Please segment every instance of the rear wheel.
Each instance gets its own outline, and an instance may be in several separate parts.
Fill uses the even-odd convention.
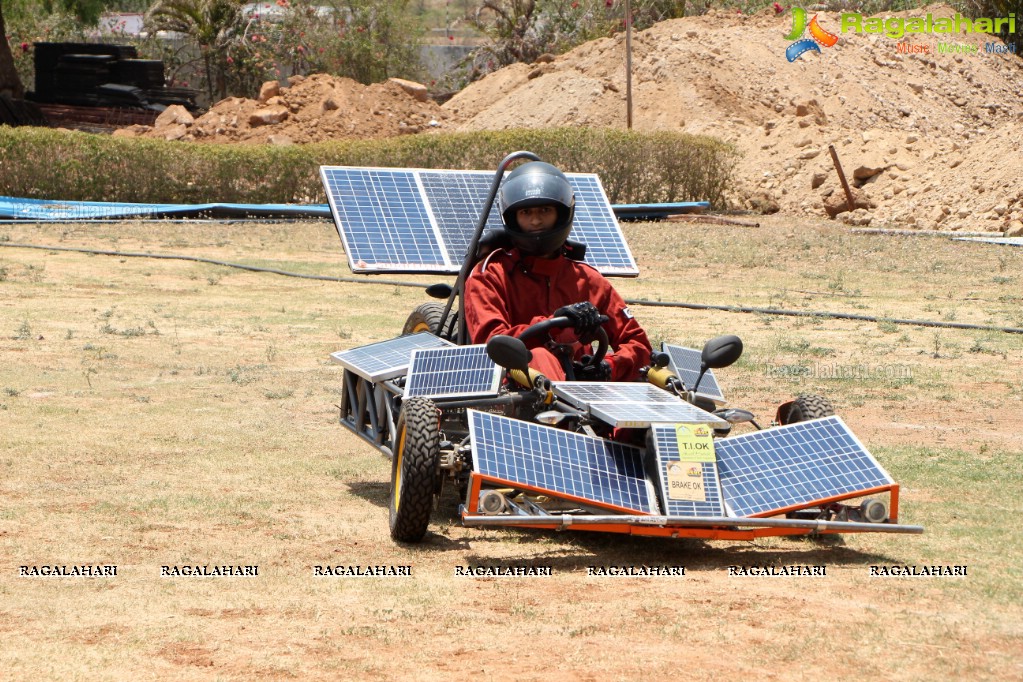
[[[784,422],[786,424],[801,422],[835,415],[835,411],[831,401],[822,396],[807,394],[798,396],[791,404]]]
[[[450,310],[447,320],[443,320],[444,304],[433,302],[420,304],[408,317],[402,331],[402,335],[427,331],[436,335],[450,340],[457,327],[457,313],[455,309]],[[445,327],[441,329],[442,319]]]
[[[437,409],[432,401],[426,398],[414,397],[404,402],[398,419],[396,445],[392,460],[391,485],[389,511],[390,534],[393,539],[400,542],[419,542],[426,533],[439,487],[439,457],[440,435]]]

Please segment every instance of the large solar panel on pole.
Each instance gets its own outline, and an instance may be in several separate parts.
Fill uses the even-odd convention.
[[[353,272],[428,272],[457,273],[465,257],[473,233],[485,204],[494,175],[491,171],[469,171],[323,166],[321,176],[332,215]],[[571,238],[587,245],[585,261],[608,276],[636,276],[638,269],[598,177],[594,174],[568,173],[568,178],[576,194],[576,213]],[[488,217],[487,230],[501,229],[502,225],[497,205]]]
[[[715,445],[720,481],[729,516],[766,516],[786,510],[809,507],[818,503],[888,489],[895,482],[860,442],[839,417],[833,416],[716,440]]]
[[[640,449],[611,441],[493,414],[468,410],[475,472],[495,483],[519,486],[588,505],[618,511],[648,514],[655,511],[645,473]]]

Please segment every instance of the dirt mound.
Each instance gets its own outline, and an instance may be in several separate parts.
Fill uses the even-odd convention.
[[[851,184],[862,189],[876,207],[839,215],[847,221],[878,226],[999,231],[1023,230],[1023,166],[1009,159],[1023,146],[1023,60],[1013,54],[985,52],[985,43],[1003,44],[996,38],[977,33],[911,35],[900,44],[926,46],[927,53],[900,53],[899,42],[881,35],[839,32],[840,14],[820,13],[819,24],[839,36],[837,44],[789,63],[785,57],[792,20],[790,13],[747,16],[711,11],[705,15],[663,22],[633,36],[633,127],[638,130],[674,130],[716,136],[734,143],[744,155],[738,165],[739,186],[734,203],[748,207],[776,207],[785,212],[824,216],[824,199],[841,191],[827,146],[833,143]],[[547,64],[509,66],[466,88],[443,106],[464,130],[575,125],[626,127],[625,40],[620,35],[585,44]],[[955,11],[942,4],[889,16],[952,17]],[[977,53],[953,54],[939,52],[939,42],[976,47]]]
[[[435,103],[427,99],[425,87],[396,79],[366,86],[350,79],[316,74],[308,77],[294,76],[286,87],[273,82],[264,84],[259,100],[232,97],[221,101],[195,120],[179,107],[164,113],[153,127],[137,126],[121,130],[119,134],[218,143],[242,142],[261,143],[305,143],[344,138],[380,138],[441,128],[449,115]]]

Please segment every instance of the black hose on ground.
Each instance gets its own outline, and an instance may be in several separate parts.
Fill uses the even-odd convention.
[[[902,325],[954,329],[989,331],[1017,334],[1023,334],[1023,328],[994,326],[952,322],[891,318],[825,311],[801,311],[740,306],[730,306],[677,302],[670,302],[626,299],[626,304],[653,307],[671,307],[701,310],[714,310],[726,312],[801,317],[812,317],[872,322],[888,322]],[[0,242],[3,247],[73,252],[121,257],[133,257],[192,261],[257,272],[314,280],[363,284],[376,284],[420,288],[426,287],[421,283],[379,279],[375,277],[341,277],[305,274],[186,255],[112,251],[77,247],[53,246],[6,242]]]

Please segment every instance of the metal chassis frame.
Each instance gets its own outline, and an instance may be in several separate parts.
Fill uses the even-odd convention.
[[[472,473],[465,503],[460,506],[460,518],[464,526],[540,528],[555,530],[578,530],[623,533],[631,535],[729,540],[751,540],[757,537],[872,532],[919,534],[923,532],[922,526],[897,524],[899,484],[845,496],[843,500],[885,490],[889,493],[890,522],[876,523],[766,517],[683,517],[659,515],[590,513],[572,514],[547,513],[535,505],[529,505],[529,513],[519,509],[514,513],[488,515],[479,513],[478,502],[484,483],[506,488],[507,484],[491,481],[486,477]],[[519,490],[549,494],[539,490],[533,491],[516,486]]]

